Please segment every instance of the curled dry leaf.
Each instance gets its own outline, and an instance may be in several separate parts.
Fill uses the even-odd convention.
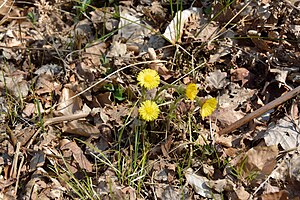
[[[44,165],[45,161],[45,154],[41,151],[37,151],[39,152],[36,152],[30,162],[30,167],[29,171],[31,171],[31,172],[35,170],[38,167],[40,167]]]
[[[271,72],[276,74],[275,79],[281,83],[285,83],[286,80],[289,72],[289,70],[279,69],[270,69],[270,73]]]
[[[198,15],[201,13],[201,9],[195,7],[191,7],[191,8],[181,11],[177,12],[175,16],[168,26],[167,27],[163,35],[170,43],[175,44],[178,42],[180,43],[183,33],[184,29],[183,29],[185,24],[192,15]]]
[[[183,196],[184,195],[184,197],[187,197],[187,195],[188,194],[183,194],[183,191],[176,188],[171,185],[162,185],[156,184],[155,188],[155,192],[158,198],[161,199],[168,200],[181,199]]]
[[[78,97],[71,99],[69,99],[75,95],[75,94],[72,90],[66,87],[62,90],[61,94],[59,102],[60,102],[59,106],[57,108],[57,112],[62,114],[64,115],[68,115],[73,114],[77,111],[82,107],[82,100]]]

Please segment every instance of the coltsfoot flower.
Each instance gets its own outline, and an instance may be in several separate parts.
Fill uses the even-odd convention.
[[[148,90],[150,90],[154,88],[158,87],[158,86],[160,82],[160,78],[157,72],[157,71],[150,69],[144,69],[138,74],[137,79],[139,84],[144,87]]]
[[[158,105],[153,101],[149,100],[145,100],[141,105],[139,109],[139,113],[142,119],[146,121],[152,121],[158,118],[158,116],[160,112]]]
[[[206,100],[202,106],[201,110],[201,114],[202,118],[209,116],[213,113],[217,106],[217,102],[218,103],[216,99],[215,98],[211,98],[207,100]]]
[[[186,90],[186,94],[187,98],[191,99],[189,100],[194,100],[197,95],[198,91],[197,85],[195,83],[191,83],[187,86]]]

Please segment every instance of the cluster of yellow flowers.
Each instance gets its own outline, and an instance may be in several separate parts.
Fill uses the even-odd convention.
[[[160,78],[157,72],[157,71],[150,69],[144,69],[138,74],[137,78],[139,85],[140,85],[148,90],[155,89],[153,88],[159,87],[158,86],[160,82]],[[158,118],[160,111],[160,110],[156,102],[149,100],[143,101],[138,111],[142,119],[146,121],[152,121]],[[206,100],[203,104],[201,108],[201,114],[202,118],[209,116],[213,113],[217,106],[217,101],[215,98],[211,98]],[[196,98],[198,91],[197,85],[194,83],[190,83],[186,88],[186,94],[185,92],[187,98],[193,101]]]
[[[212,114],[217,107],[217,103],[218,103],[216,99],[214,98],[209,98],[211,99],[207,99],[203,104],[200,111],[202,118],[204,118],[208,116],[212,115]],[[191,83],[187,86],[186,90],[186,94],[187,98],[193,101],[196,98],[198,91],[197,85],[195,83]]]
[[[154,89],[154,88],[158,87],[158,86],[160,82],[160,78],[157,72],[157,71],[150,69],[144,69],[138,74],[137,79],[139,84],[144,87],[148,90]],[[139,109],[139,113],[142,119],[146,121],[152,121],[158,118],[158,116],[160,112],[158,105],[157,106],[156,102],[149,100],[145,100],[141,105]]]

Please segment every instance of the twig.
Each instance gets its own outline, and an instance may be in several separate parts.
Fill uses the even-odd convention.
[[[85,113],[80,113],[66,116],[62,116],[58,117],[50,118],[45,121],[44,126],[46,126],[55,124],[65,121],[71,121],[87,117],[89,114],[89,112],[83,112]]]
[[[225,128],[218,132],[219,135],[221,135],[229,133],[242,126],[247,123],[253,119],[258,117],[270,110],[278,106],[288,100],[292,98],[300,93],[300,86],[299,86],[294,89],[290,91],[282,96],[274,100],[260,108],[249,114]]]
[[[22,143],[18,142],[16,144],[16,149],[14,155],[14,157],[11,170],[10,173],[10,177],[12,178],[16,178],[17,176],[17,170],[18,168],[17,167],[19,154],[20,152],[20,148],[21,144]]]
[[[21,163],[20,161],[19,167],[17,172],[16,183],[14,193],[15,197],[17,194],[17,192],[19,187],[20,175],[22,167],[24,163],[25,157],[24,155],[21,155],[22,159],[21,157]]]

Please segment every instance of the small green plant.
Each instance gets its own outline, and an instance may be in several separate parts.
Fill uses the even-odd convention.
[[[29,19],[32,24],[36,24],[38,20],[38,18],[37,14],[33,12],[29,12],[27,15],[28,20]]]
[[[79,19],[80,19],[82,15],[85,15],[87,8],[90,7],[90,6],[92,2],[92,0],[80,0],[75,2],[79,3],[78,4],[77,6],[73,6],[75,7],[77,11],[77,15]]]
[[[124,92],[125,92],[122,86],[120,85],[114,86],[114,85],[110,83],[106,85],[105,84],[104,88],[109,91],[112,92],[114,99],[119,100],[117,101],[122,101],[126,99],[124,96]]]
[[[248,158],[246,157],[245,156],[242,160],[240,165],[236,167],[231,166],[231,174],[239,180],[244,181],[250,182],[256,178],[259,173],[258,171],[250,171],[246,169],[245,165],[247,161]]]

